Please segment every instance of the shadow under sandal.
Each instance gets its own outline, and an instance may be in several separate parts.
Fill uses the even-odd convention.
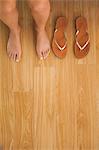
[[[76,57],[79,58],[83,58],[89,53],[90,47],[90,41],[88,32],[88,28],[86,19],[83,17],[78,17],[76,21],[76,31],[77,29],[76,34],[76,38],[75,47],[75,51],[74,52]]]
[[[66,56],[67,50],[67,46],[66,31],[66,24],[67,26],[66,18],[64,17],[59,17],[56,22],[56,25],[53,39],[52,44],[52,49],[55,55],[59,58],[64,58]]]

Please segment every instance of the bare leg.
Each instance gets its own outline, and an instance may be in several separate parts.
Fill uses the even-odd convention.
[[[8,56],[12,59],[17,62],[20,60],[21,55],[21,51],[20,36],[20,28],[18,24],[18,13],[16,7],[16,0],[1,0],[0,3],[0,19],[9,27],[10,31],[9,38],[7,46],[7,50]]]
[[[36,24],[37,38],[37,43],[36,47],[38,55],[40,58],[41,59],[45,59],[48,55],[50,51],[50,45],[48,37],[45,29],[47,21],[49,16],[50,10],[50,5],[49,0],[28,0],[30,8],[31,8],[32,15],[34,19]]]

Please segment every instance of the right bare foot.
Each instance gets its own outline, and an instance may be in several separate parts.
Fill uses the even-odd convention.
[[[9,38],[7,46],[7,53],[10,59],[14,60],[15,62],[19,62],[20,61],[22,50],[21,52],[21,47],[20,34],[20,30],[16,31],[18,32],[10,31]]]

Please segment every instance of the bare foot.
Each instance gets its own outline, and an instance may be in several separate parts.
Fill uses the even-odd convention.
[[[40,30],[42,31],[38,31],[37,34],[37,46],[36,44],[37,53],[40,59],[43,60],[41,59],[46,59],[48,56],[50,52],[50,44],[47,34],[45,30]]]
[[[21,49],[20,36],[20,31],[15,32],[11,31],[10,30],[9,38],[7,46],[7,51],[9,58],[10,58],[15,61],[18,62],[20,61],[21,55]]]

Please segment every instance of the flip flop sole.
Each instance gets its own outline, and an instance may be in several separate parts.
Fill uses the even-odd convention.
[[[56,40],[60,42],[57,43],[60,45],[59,43],[62,43],[60,44],[64,46],[64,42],[65,44],[67,40],[66,41],[65,36],[62,35],[65,33],[67,22],[66,23],[66,18],[64,17],[59,17],[56,22],[56,24],[55,31],[56,29],[60,31],[59,32],[58,31],[57,36],[55,32],[54,31],[54,35],[52,43],[52,48],[54,53],[57,57],[62,59],[63,58],[66,56],[67,50],[67,44],[66,47],[62,50],[60,50],[56,43]],[[62,39],[64,40],[59,40]]]
[[[78,17],[76,21],[76,30],[81,32],[79,33],[78,34],[76,38],[76,40],[77,41],[81,44],[79,45],[83,45],[80,43],[84,43],[86,41],[87,42],[89,38],[89,34],[87,32],[88,29],[87,24],[87,20],[83,17]],[[77,43],[76,41],[75,43],[75,48],[74,53],[76,57],[76,58],[80,58],[78,59],[83,58],[89,53],[90,49],[90,42],[86,45],[84,49],[81,50],[77,44]]]

